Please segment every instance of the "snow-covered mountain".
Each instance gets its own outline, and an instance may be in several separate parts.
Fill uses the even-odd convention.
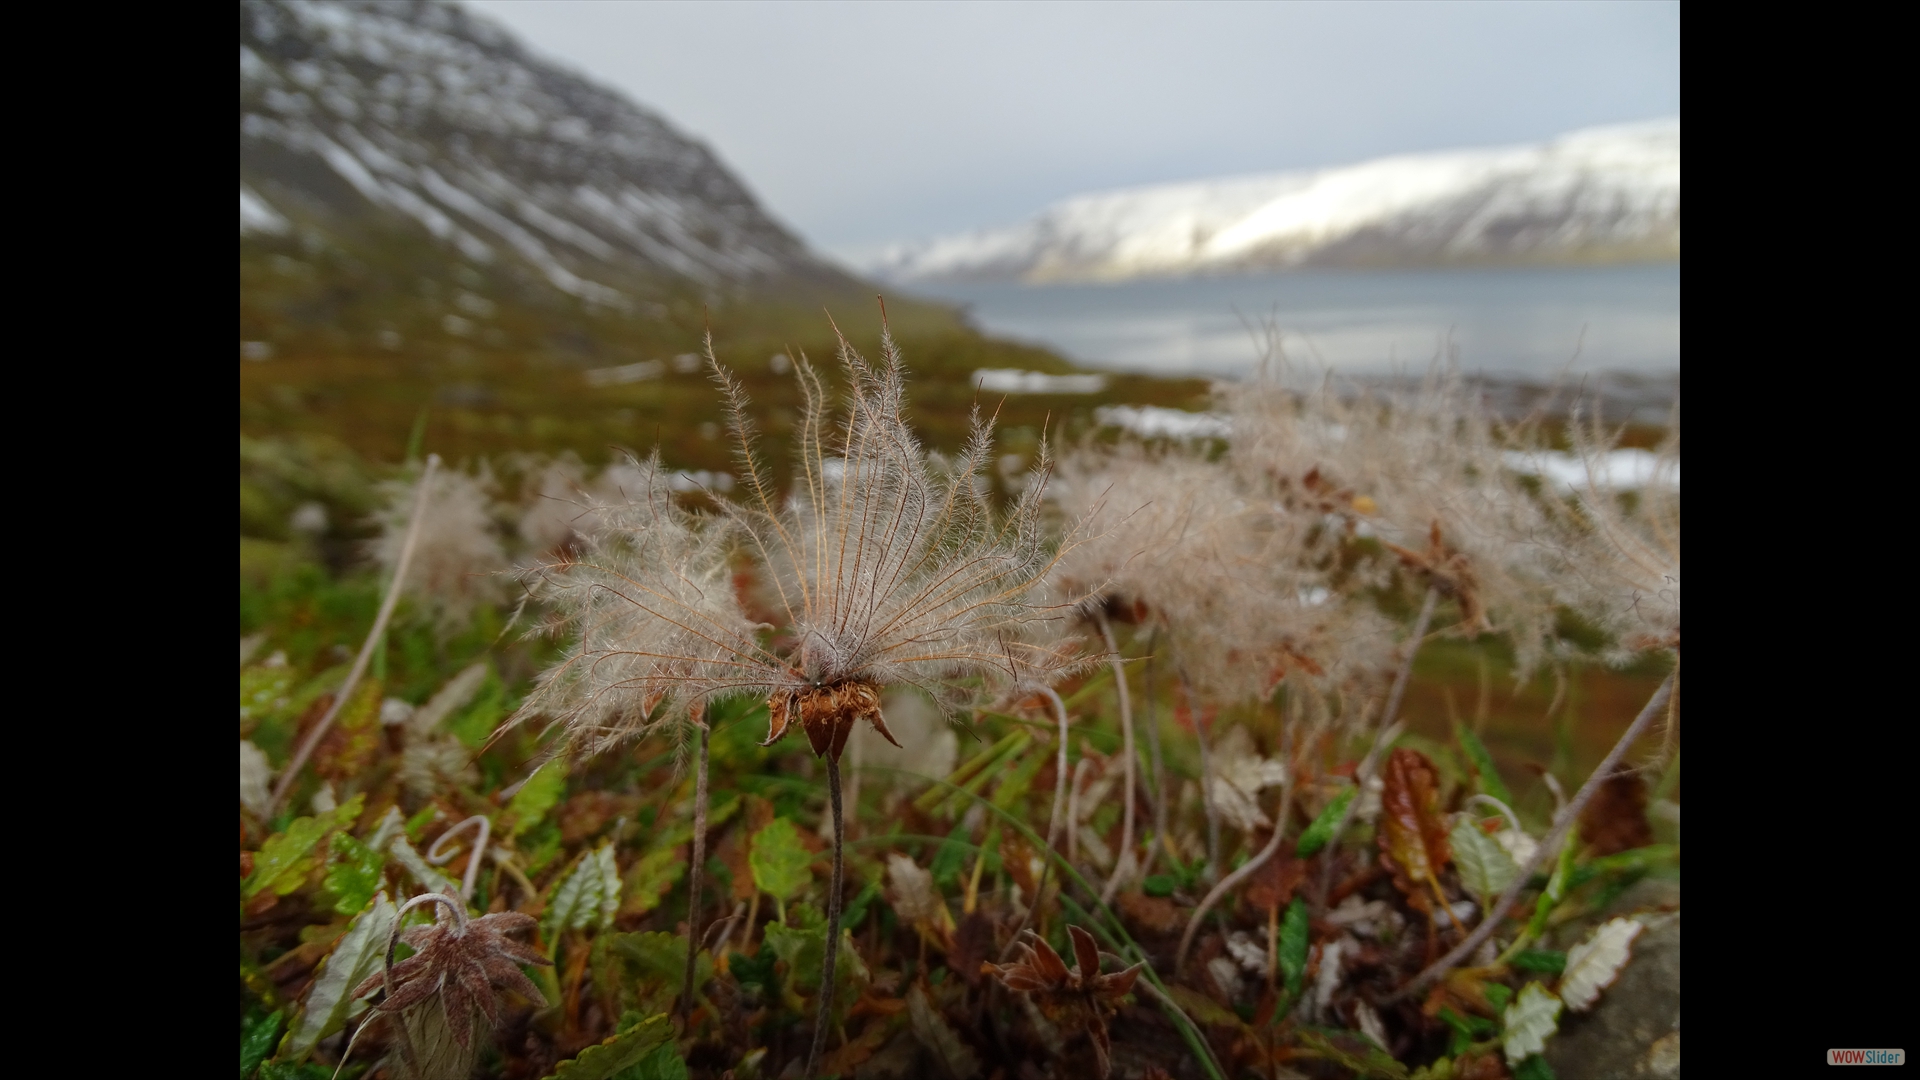
[[[867,269],[897,281],[963,280],[1086,281],[1257,271],[1302,266],[1363,266],[1678,258],[1680,203],[1680,124],[1678,118],[1577,131],[1544,143],[1503,148],[1400,155],[1349,166],[1144,187],[1069,197],[1021,224],[899,246],[883,253]]]
[[[516,275],[584,300],[619,308],[663,281],[720,289],[786,278],[845,281],[770,217],[708,149],[625,98],[533,56],[496,25],[444,3],[246,0],[240,4],[240,189],[242,237],[298,234],[363,250],[371,239],[431,235],[454,261],[524,270]]]

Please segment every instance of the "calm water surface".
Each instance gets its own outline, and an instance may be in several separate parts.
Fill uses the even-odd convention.
[[[947,284],[915,287],[921,294],[965,306],[976,326],[992,334],[1044,344],[1091,368],[1172,374],[1235,375],[1248,371],[1261,356],[1259,327],[1269,322],[1281,331],[1282,348],[1295,363],[1358,375],[1418,374],[1449,347],[1464,370],[1499,378],[1545,383],[1567,370],[1678,378],[1680,359],[1680,276],[1678,264],[1616,267],[1378,271],[1301,271],[1272,275],[1094,285]]]

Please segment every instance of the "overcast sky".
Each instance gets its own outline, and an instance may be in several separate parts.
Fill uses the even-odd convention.
[[[818,248],[852,259],[888,242],[1017,221],[1064,195],[1124,186],[1352,162],[1389,153],[1532,141],[1591,125],[1679,115],[1679,6],[1677,2],[1436,3],[1004,3],[612,2],[608,0],[467,0],[467,5],[504,23],[545,56],[616,87],[713,148],[775,214]]]

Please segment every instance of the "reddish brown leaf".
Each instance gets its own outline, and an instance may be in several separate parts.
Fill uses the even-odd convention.
[[[948,963],[950,968],[961,975],[970,985],[977,984],[981,976],[981,963],[994,949],[993,922],[977,909],[963,918],[953,936],[953,946],[948,951]]]
[[[1123,916],[1136,931],[1150,935],[1169,935],[1179,930],[1184,924],[1185,920],[1180,909],[1169,898],[1148,896],[1142,893],[1122,893],[1118,899],[1118,905]]]
[[[1654,838],[1646,814],[1648,794],[1644,779],[1635,771],[1622,767],[1602,783],[1581,815],[1580,830],[1581,839],[1593,848],[1593,854],[1603,856],[1650,845]]]
[[[1280,853],[1257,870],[1249,881],[1245,894],[1246,900],[1257,908],[1270,909],[1283,906],[1289,902],[1298,886],[1306,879],[1307,861],[1293,858]]]
[[[1399,748],[1392,752],[1385,771],[1378,842],[1383,854],[1392,861],[1395,882],[1414,907],[1427,911],[1427,887],[1437,888],[1440,873],[1451,858],[1446,819],[1439,807],[1439,783],[1436,769],[1426,757],[1414,750]]]
[[[1486,1054],[1463,1054],[1453,1062],[1453,1080],[1511,1080],[1511,1075],[1499,1053],[1488,1053]]]

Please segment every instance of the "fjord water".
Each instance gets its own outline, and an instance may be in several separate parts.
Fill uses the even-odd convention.
[[[1677,262],[1647,265],[1411,270],[1307,270],[1265,275],[1095,284],[914,284],[913,291],[965,307],[974,323],[991,334],[1043,344],[1090,368],[1163,374],[1236,376],[1248,372],[1261,357],[1261,324],[1277,325],[1285,353],[1297,365],[1365,377],[1423,373],[1431,361],[1450,351],[1464,371],[1503,380],[1546,384],[1567,372],[1637,376],[1659,381],[1677,380],[1680,363],[1680,274]]]

